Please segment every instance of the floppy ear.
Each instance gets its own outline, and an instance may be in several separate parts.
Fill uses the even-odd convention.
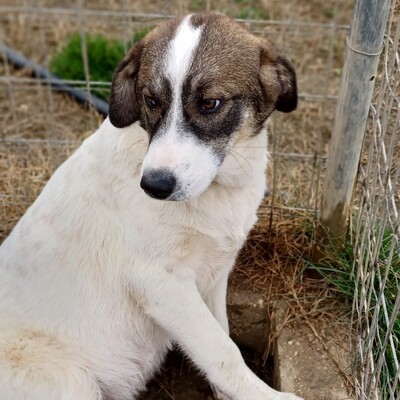
[[[297,89],[296,74],[293,66],[290,61],[283,56],[277,53],[276,49],[271,44],[262,47],[260,58],[260,78],[263,88],[265,94],[268,98],[272,97],[275,101],[275,109],[284,112],[290,112],[296,109],[297,105]]]
[[[136,89],[136,85],[140,62],[143,46],[143,42],[137,42],[128,52],[118,66],[114,74],[112,82],[109,109],[109,117],[111,122],[115,127],[120,128],[126,127],[137,121],[139,118],[140,108],[137,97]]]

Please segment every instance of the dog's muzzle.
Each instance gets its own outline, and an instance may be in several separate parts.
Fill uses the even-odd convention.
[[[157,199],[164,200],[171,196],[174,191],[176,187],[177,181],[173,173],[166,169],[153,169],[151,170],[144,171],[140,184],[141,188],[145,191],[146,194],[153,198]]]

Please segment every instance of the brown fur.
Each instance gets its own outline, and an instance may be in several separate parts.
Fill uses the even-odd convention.
[[[194,27],[202,26],[202,36],[183,88],[183,105],[189,129],[196,132],[202,140],[219,142],[216,146],[224,147],[230,135],[242,121],[245,109],[250,110],[254,132],[258,132],[262,127],[264,122],[274,109],[285,112],[291,111],[297,107],[297,89],[294,69],[288,60],[280,54],[274,45],[265,39],[255,37],[232,19],[217,13],[200,13],[192,16],[191,22]],[[171,102],[171,92],[163,63],[170,42],[183,18],[179,18],[163,24],[153,31],[142,41],[134,45],[117,69],[113,80],[110,107],[110,120],[116,127],[124,127],[139,119],[150,136],[156,133],[166,114]],[[223,105],[218,113],[205,116],[198,111],[198,100],[205,99],[223,99]],[[152,110],[145,106],[143,96],[155,98],[158,104],[157,108]]]

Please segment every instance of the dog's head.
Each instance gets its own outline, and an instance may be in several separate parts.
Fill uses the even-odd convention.
[[[233,20],[220,14],[202,13],[188,16],[162,24],[144,39],[133,46],[119,65],[113,77],[109,115],[111,123],[120,129],[138,121],[149,135],[149,147],[142,166],[141,186],[151,197],[170,200],[187,200],[203,193],[215,178],[226,156],[228,147],[263,131],[264,123],[274,109],[288,113],[297,107],[297,93],[295,73],[289,61],[267,40],[253,36]]]

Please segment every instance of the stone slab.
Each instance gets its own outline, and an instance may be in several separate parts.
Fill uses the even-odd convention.
[[[344,381],[330,355],[327,354],[323,346],[306,324],[300,324],[296,327],[283,327],[280,331],[274,347],[274,386],[281,391],[294,393],[302,397],[306,400],[354,400],[348,393]],[[344,370],[349,367],[348,352],[331,341],[327,345],[330,353]],[[276,327],[282,326],[285,314],[285,307],[281,304],[276,311]],[[344,345],[348,338],[343,338]]]

